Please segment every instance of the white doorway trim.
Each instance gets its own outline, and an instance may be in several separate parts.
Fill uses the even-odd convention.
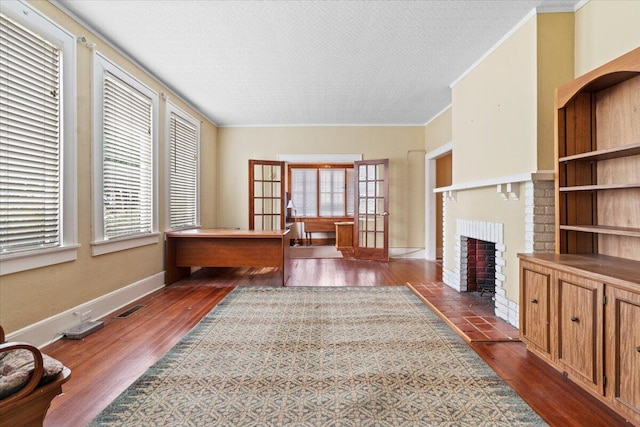
[[[452,152],[452,142],[449,142],[429,152],[425,156],[425,188],[426,192],[425,197],[425,259],[435,261],[437,257],[436,248],[436,195],[434,191],[436,187],[436,159],[437,159]]]
[[[277,160],[289,163],[351,163],[355,161],[360,161],[364,158],[362,154],[277,154]]]

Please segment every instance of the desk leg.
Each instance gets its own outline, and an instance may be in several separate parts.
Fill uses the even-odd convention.
[[[166,269],[165,274],[165,285],[170,285],[186,277],[190,276],[191,272],[191,267],[174,267]]]
[[[175,239],[167,238],[165,245],[165,285],[169,285],[178,281],[190,275],[191,271],[191,267],[176,267],[176,244]]]
[[[281,286],[285,286],[289,278],[291,263],[290,253],[291,251],[291,238],[290,233],[286,233],[282,240],[282,263],[281,267],[282,279]]]

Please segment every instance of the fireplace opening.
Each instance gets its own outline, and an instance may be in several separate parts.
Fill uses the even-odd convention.
[[[495,250],[496,252],[495,243],[471,238],[467,238],[467,291],[472,292],[480,292],[481,296],[486,293],[490,294],[494,294],[495,290]]]

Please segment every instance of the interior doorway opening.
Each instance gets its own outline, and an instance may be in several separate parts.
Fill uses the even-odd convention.
[[[444,201],[444,189],[452,185],[452,163],[453,159],[452,148],[452,143],[450,142],[427,153],[425,163],[425,259],[433,261],[442,259],[445,248],[444,228],[446,217]]]

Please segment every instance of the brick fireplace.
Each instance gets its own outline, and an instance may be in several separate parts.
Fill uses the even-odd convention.
[[[467,291],[474,291],[481,292],[481,296],[487,293],[493,294],[495,290],[495,243],[485,241],[471,238],[466,238],[467,252]]]
[[[443,280],[445,284],[461,292],[480,290],[484,287],[489,288],[493,285],[493,299],[495,303],[495,314],[518,328],[519,318],[519,307],[516,295],[515,301],[507,298],[504,285],[507,281],[505,274],[506,259],[505,252],[504,224],[500,222],[488,222],[457,218],[447,218],[446,221],[455,220],[456,236],[446,236],[446,226],[444,229],[445,239],[453,238],[454,253],[447,253],[446,248],[443,256],[445,260],[453,256],[455,269],[443,268]],[[554,252],[554,182],[547,180],[522,182],[522,190],[524,190],[524,210],[523,215],[525,232],[523,238],[524,252],[530,253],[539,252]],[[479,249],[493,254],[493,260],[482,261],[479,268],[476,261]],[[517,200],[522,194],[516,191],[503,198],[507,204],[511,200]],[[456,203],[455,197],[442,200],[446,219],[447,203]],[[519,277],[509,277],[508,281],[518,283]],[[513,253],[514,259],[509,262],[518,262]]]

